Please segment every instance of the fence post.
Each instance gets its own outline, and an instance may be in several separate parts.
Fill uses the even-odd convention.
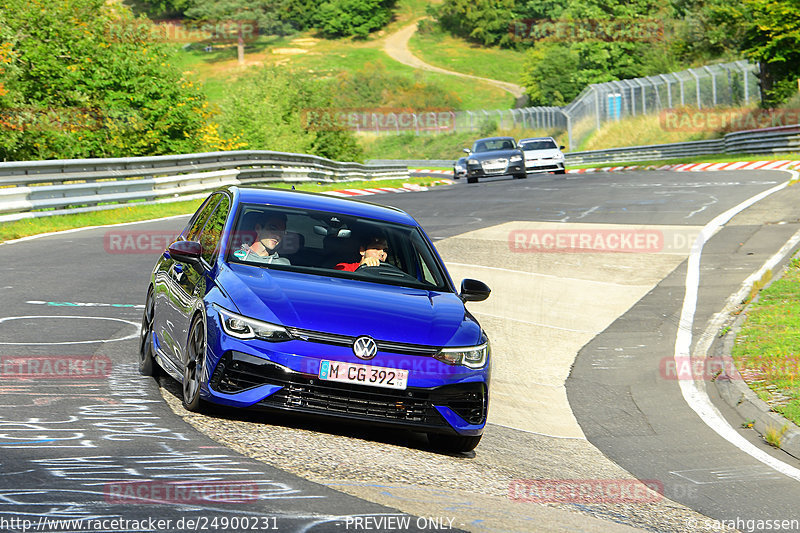
[[[715,73],[707,66],[702,67],[711,75],[712,81],[712,100],[713,106],[717,106],[717,95],[716,78]]]
[[[748,77],[749,69],[740,64],[739,64],[742,68],[743,79],[744,91],[745,104],[749,104],[749,94]]]
[[[601,129],[600,106],[600,97],[599,90],[598,86],[593,84],[593,89],[595,96],[595,105],[596,125],[596,129]]]
[[[669,79],[669,78],[662,74],[658,75],[664,80],[667,86],[667,90],[668,108],[672,108],[672,102],[671,85]]]
[[[698,109],[702,109],[701,97],[699,83],[699,76],[695,73],[693,69],[689,68],[688,70],[692,75],[695,79],[696,87],[696,93],[697,105]]]
[[[563,111],[561,112],[566,119],[567,130],[568,136],[568,145],[571,152],[574,148],[573,138],[572,131],[572,124],[570,115]]]

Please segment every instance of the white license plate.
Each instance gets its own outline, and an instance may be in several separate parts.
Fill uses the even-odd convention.
[[[483,166],[488,169],[502,169],[506,168],[506,163],[485,163]]]
[[[404,390],[407,388],[408,370],[381,367],[323,360],[320,364],[319,378],[323,380],[340,382],[361,384],[371,386]]]

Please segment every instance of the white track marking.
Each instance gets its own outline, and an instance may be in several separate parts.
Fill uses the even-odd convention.
[[[700,261],[703,248],[708,238],[738,213],[770,195],[783,189],[788,185],[787,181],[754,196],[721,214],[708,223],[697,237],[689,257],[686,276],[685,293],[675,345],[674,357],[677,365],[680,360],[684,361],[691,355],[692,329],[696,308],[700,277]],[[681,380],[679,383],[683,397],[687,403],[709,427],[726,440],[750,456],[781,473],[800,482],[800,469],[778,460],[749,442],[730,425],[711,401],[704,389],[693,380]],[[794,180],[800,176],[796,171],[790,171]]]

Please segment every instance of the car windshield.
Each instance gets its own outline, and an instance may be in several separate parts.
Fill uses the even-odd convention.
[[[553,140],[549,139],[540,140],[522,141],[520,143],[522,150],[530,151],[531,150],[540,150],[555,149],[558,147]]]
[[[472,152],[477,153],[499,150],[512,150],[516,148],[515,140],[508,138],[510,139],[486,139],[478,141],[474,144]]]
[[[228,243],[227,262],[249,264],[265,268],[300,272],[321,276],[350,278],[379,283],[442,291],[450,290],[441,266],[428,241],[417,227],[336,213],[250,204],[243,204],[239,210]],[[378,266],[357,268],[362,258],[361,247],[374,247],[375,241],[386,254],[385,261]],[[275,259],[267,262],[263,256],[266,250],[259,243],[269,244],[277,230],[279,243],[274,247]]]

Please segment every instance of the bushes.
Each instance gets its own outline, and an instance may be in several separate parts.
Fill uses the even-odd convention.
[[[204,148],[200,135],[207,123],[204,95],[169,64],[169,51],[165,46],[147,41],[146,26],[120,4],[109,5],[102,0],[63,0],[48,2],[21,0],[8,0],[0,22],[0,62],[5,74],[3,94],[0,98],[0,159],[13,160],[133,156],[192,152]]]

